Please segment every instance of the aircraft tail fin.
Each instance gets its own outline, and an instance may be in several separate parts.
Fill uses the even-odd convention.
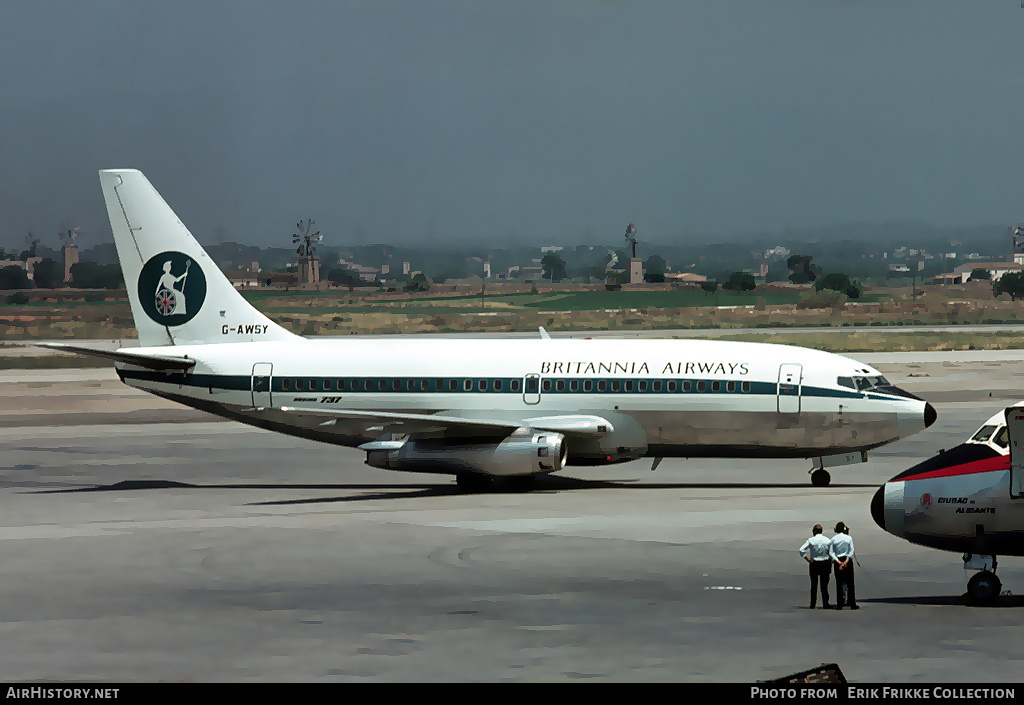
[[[272,321],[248,303],[224,275],[143,174],[135,169],[100,170],[100,180],[141,347],[151,346],[283,340],[300,338]]]

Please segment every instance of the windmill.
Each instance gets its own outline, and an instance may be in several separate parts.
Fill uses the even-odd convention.
[[[25,246],[26,248],[21,257],[24,262],[36,256],[36,249],[40,242],[39,238],[33,238],[31,231],[30,230],[25,239]]]
[[[293,245],[298,244],[296,251],[298,255],[299,285],[308,284],[318,287],[319,281],[319,259],[316,254],[317,250],[317,244],[323,240],[320,231],[311,232],[315,222],[311,219],[297,221],[297,232],[292,235]]]
[[[64,243],[61,248],[63,264],[63,280],[66,284],[72,280],[71,267],[79,262],[79,253],[76,241],[80,227],[76,227],[59,233],[60,240]]]
[[[636,235],[637,230],[635,224],[631,223],[626,228],[625,238],[632,246],[632,258],[636,258],[636,247],[638,239]]]
[[[637,259],[636,250],[638,240],[636,227],[632,222],[626,228],[625,238],[631,245],[632,256],[630,261],[629,272],[629,281],[631,285],[643,282],[643,273],[642,266],[639,259]]]
[[[1024,245],[1024,227],[1016,225],[1012,225],[1007,228],[1012,240],[1011,255],[1011,261],[1018,261],[1018,254]]]

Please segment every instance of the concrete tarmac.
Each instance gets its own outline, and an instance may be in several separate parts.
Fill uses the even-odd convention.
[[[880,530],[870,519],[869,502],[878,485],[916,462],[962,441],[996,410],[1023,396],[1024,351],[997,357],[869,356],[890,380],[934,402],[940,416],[931,429],[875,452],[868,463],[834,469],[831,487],[811,488],[808,461],[666,460],[652,473],[649,460],[605,468],[570,468],[539,481],[537,491],[461,493],[448,476],[397,473],[366,467],[361,452],[291,438],[210,417],[122,386],[110,369],[0,373],[0,676],[3,681],[615,681],[755,682],[836,661],[850,681],[894,683],[1012,682],[1020,679],[1024,599],[1004,595],[999,607],[968,607],[961,600],[968,578],[957,555],[914,546]],[[860,556],[856,574],[859,612],[808,610],[808,568],[796,553],[815,522],[831,528],[839,519],[849,524]],[[1003,588],[1024,594],[1021,558],[999,561]]]

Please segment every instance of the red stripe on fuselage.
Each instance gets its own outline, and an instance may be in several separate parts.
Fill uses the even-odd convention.
[[[920,473],[912,476],[899,477],[899,481],[907,481],[976,474],[1009,469],[1010,463],[1009,455],[988,458]]]

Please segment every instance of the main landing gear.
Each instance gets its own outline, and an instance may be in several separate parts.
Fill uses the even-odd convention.
[[[970,579],[967,586],[967,596],[972,604],[990,605],[995,603],[1001,592],[1001,582],[996,575],[997,562],[995,556],[973,556],[967,553],[964,557],[964,569],[983,568]]]
[[[816,487],[827,487],[830,483],[831,477],[829,472],[823,469],[818,469],[810,472],[811,484]]]

